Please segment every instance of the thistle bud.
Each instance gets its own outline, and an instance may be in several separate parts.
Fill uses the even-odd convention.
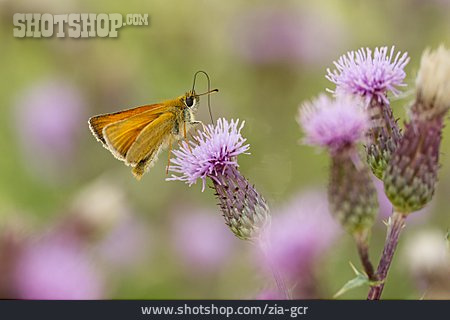
[[[382,179],[387,166],[389,162],[401,139],[401,134],[396,120],[394,119],[392,111],[389,105],[382,101],[371,99],[368,109],[371,115],[371,120],[373,125],[367,132],[368,140],[366,145],[367,161],[373,173],[377,178]]]
[[[416,100],[411,109],[411,117],[413,121],[427,120],[437,118],[443,118],[450,107],[450,50],[441,45],[437,50],[431,51],[428,49],[424,52],[421,60],[421,64],[416,81],[417,92],[416,96]]]
[[[405,133],[389,164],[384,178],[385,192],[397,211],[407,214],[422,208],[432,199],[437,181],[437,173],[439,166],[439,160],[440,146],[445,113],[450,109],[450,51],[442,47],[433,52],[427,51],[423,54],[420,68],[416,82],[417,89],[415,101],[410,110],[410,120],[405,126]]]
[[[243,127],[244,123],[239,126],[239,120],[229,122],[224,119],[219,119],[216,126],[208,125],[203,132],[199,131],[197,136],[189,143],[183,142],[179,150],[173,151],[175,158],[171,160],[170,171],[182,174],[178,176],[174,175],[167,180],[180,180],[192,185],[200,178],[203,182],[203,191],[207,177],[211,179],[219,202],[219,206],[223,214],[226,224],[237,237],[244,240],[254,240],[260,236],[262,228],[270,221],[269,210],[264,198],[256,190],[241,174],[238,169],[237,156],[248,151],[249,147],[240,132]]]
[[[222,173],[219,173],[212,181],[215,189],[217,198],[226,223],[235,235],[239,238],[245,240],[255,239],[260,235],[262,230],[270,219],[268,207],[265,201],[252,185],[243,177],[236,167],[230,167]]]
[[[371,228],[375,219],[378,209],[378,202],[376,190],[372,180],[369,169],[361,162],[359,164],[353,162],[355,158],[356,150],[349,149],[345,152],[335,156],[332,159],[328,191],[328,195],[331,211],[350,234],[363,233]]]

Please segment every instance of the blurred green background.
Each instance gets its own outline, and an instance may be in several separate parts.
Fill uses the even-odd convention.
[[[405,107],[413,98],[414,79],[424,48],[450,43],[450,2],[445,0],[353,1],[129,1],[123,2],[0,0],[0,147],[0,236],[18,244],[40,238],[52,230],[67,230],[81,221],[90,227],[87,249],[103,279],[102,298],[224,298],[251,299],[272,286],[272,279],[261,270],[250,244],[231,238],[226,240],[227,251],[206,271],[189,257],[185,260],[179,242],[189,247],[188,238],[201,234],[205,242],[217,243],[216,251],[221,252],[221,243],[208,239],[218,235],[196,229],[184,240],[177,239],[190,215],[203,212],[227,231],[210,188],[202,193],[200,184],[189,187],[182,182],[165,182],[166,151],[161,154],[160,160],[140,182],[135,181],[129,169],[118,161],[93,138],[86,120],[91,116],[176,97],[190,89],[194,72],[202,69],[209,73],[212,83],[220,92],[211,96],[214,117],[238,118],[247,121],[243,133],[251,147],[251,155],[239,157],[241,171],[265,197],[272,208],[277,208],[300,192],[316,188],[324,189],[327,183],[328,159],[326,153],[299,144],[302,134],[295,120],[299,103],[333,86],[324,77],[326,70],[341,54],[357,48],[395,45],[397,50],[408,52],[411,58],[407,71],[405,95],[393,100],[394,114],[405,120]],[[450,180],[450,132],[448,125],[444,132],[439,186],[430,211],[410,223],[404,233],[385,288],[384,298],[420,299],[433,285],[422,287],[422,281],[433,284],[433,275],[415,274],[405,253],[407,243],[424,229],[444,234],[450,226],[449,200]],[[13,38],[12,15],[17,12],[149,14],[149,26],[127,26],[120,29],[118,38],[73,39],[69,38]],[[330,298],[353,274],[348,262],[359,263],[351,237],[342,233],[315,265],[316,286],[320,289],[319,298]],[[384,242],[385,228],[380,219],[373,230],[371,249],[373,263],[377,262]],[[133,220],[130,235],[142,234],[121,251],[114,248],[127,241],[127,233],[118,239],[111,235],[125,219]],[[345,294],[342,298],[365,299],[367,288],[360,288]],[[210,122],[204,98],[197,114],[200,121]],[[105,247],[116,257],[98,260]],[[206,81],[198,79],[197,91],[206,91]],[[122,269],[115,268],[120,260],[130,260],[130,264]],[[450,298],[449,291],[427,296]],[[5,267],[14,252],[0,261]]]

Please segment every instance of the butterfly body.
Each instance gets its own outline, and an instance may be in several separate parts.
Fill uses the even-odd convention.
[[[193,89],[184,95],[177,98],[156,104],[142,106],[114,113],[95,116],[89,119],[89,125],[93,134],[117,159],[124,161],[126,165],[133,167],[132,172],[138,180],[155,162],[161,150],[169,146],[174,142],[186,137],[187,132],[195,123],[195,113],[198,107],[199,97]]]

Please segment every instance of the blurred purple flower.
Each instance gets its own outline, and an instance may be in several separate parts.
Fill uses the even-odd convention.
[[[357,51],[351,51],[341,57],[334,63],[337,70],[333,70],[327,69],[327,73],[326,78],[336,84],[336,88],[335,93],[353,94],[365,97],[368,101],[374,97],[379,102],[383,102],[389,104],[386,97],[387,92],[390,91],[395,95],[399,93],[397,87],[406,86],[403,82],[406,75],[404,68],[409,61],[409,58],[406,52],[402,54],[399,52],[394,55],[394,45],[388,54],[388,47],[375,48],[373,55],[371,49],[367,48],[362,48]]]
[[[108,232],[104,239],[102,239],[97,248],[99,256],[113,267],[126,268],[137,264],[150,256],[151,250],[151,246],[149,240],[149,231],[145,224],[134,216],[127,216],[122,219],[115,225],[113,229]]]
[[[268,243],[265,257],[263,257],[265,265],[270,266],[270,264],[279,270],[281,274],[292,280],[301,278],[303,276],[310,277],[311,269],[318,259],[328,248],[332,246],[340,229],[332,217],[328,209],[327,197],[325,193],[317,191],[309,191],[296,196],[286,205],[273,214],[272,223],[271,228],[268,229],[267,236]]]
[[[14,289],[19,299],[39,299],[48,300],[65,299],[69,300],[80,299],[101,299],[103,292],[102,287],[102,282],[99,275],[86,254],[76,241],[71,240],[58,237],[50,237],[33,244],[29,244],[25,246],[18,256],[13,276]]]
[[[50,167],[56,164],[62,165],[63,161],[67,161],[74,153],[77,143],[77,136],[81,130],[85,129],[83,125],[84,121],[84,110],[85,106],[79,91],[70,84],[63,81],[52,80],[54,81],[38,83],[27,89],[22,93],[16,104],[16,127],[24,150],[33,160]]]
[[[365,109],[360,106],[360,101],[356,98],[349,96],[342,96],[340,95],[333,99],[322,93],[318,98],[310,102],[303,103],[299,110],[298,123],[302,126],[306,136],[304,141],[308,144],[315,145],[328,148],[331,152],[335,152],[344,147],[350,146],[363,139],[370,126],[370,119]]]
[[[183,262],[193,270],[208,271],[214,271],[224,264],[229,257],[232,251],[234,238],[224,226],[222,220],[212,211],[201,209],[194,210],[188,209],[175,216],[173,222],[173,243],[176,251]]]
[[[332,58],[329,48],[338,48],[344,46],[346,33],[342,23],[336,19],[335,15],[324,14],[323,10],[308,9],[296,12],[290,8],[261,7],[257,9],[253,9],[240,15],[233,22],[234,48],[237,54],[248,62],[257,64],[288,63],[319,64]]]
[[[249,144],[243,144],[247,141],[242,136],[240,132],[246,122],[242,122],[239,127],[239,120],[231,120],[229,123],[226,119],[222,118],[218,120],[216,125],[208,125],[204,131],[198,131],[198,135],[194,137],[194,141],[190,141],[188,146],[187,142],[183,142],[179,150],[174,150],[173,153],[175,157],[171,159],[171,164],[169,170],[181,174],[179,177],[174,175],[166,180],[177,180],[184,181],[190,185],[196,183],[197,179],[202,179],[203,183],[202,191],[204,190],[207,176],[214,180],[217,175],[222,173],[229,167],[238,167],[236,157],[240,154],[245,153],[249,148]]]

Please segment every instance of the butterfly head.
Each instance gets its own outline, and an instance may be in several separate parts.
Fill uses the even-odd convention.
[[[185,106],[190,109],[193,109],[197,107],[199,101],[199,97],[194,90],[192,90],[188,92],[182,97],[182,100]]]

